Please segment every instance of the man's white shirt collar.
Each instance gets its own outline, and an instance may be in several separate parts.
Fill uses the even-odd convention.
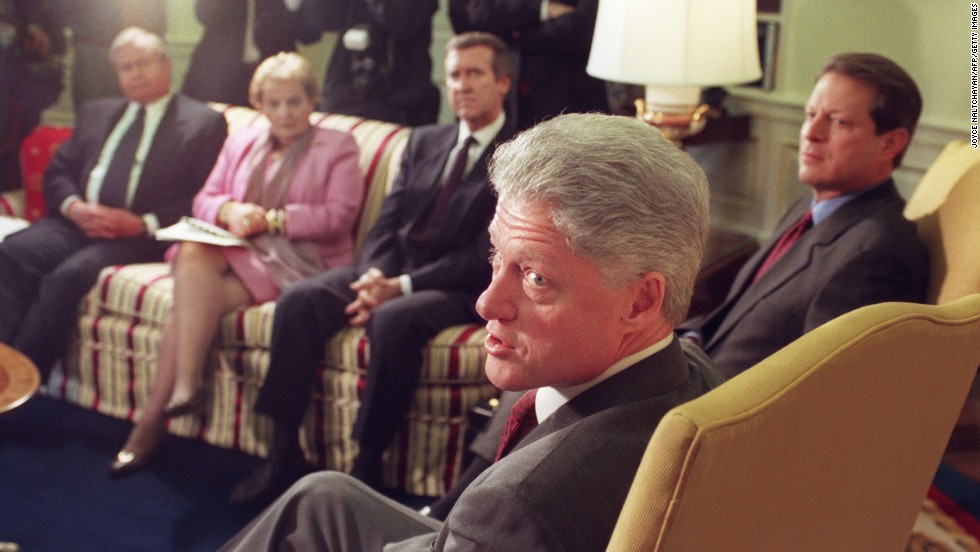
[[[535,399],[535,411],[538,422],[541,423],[562,406],[573,398],[596,385],[666,348],[674,338],[673,332],[670,335],[648,347],[621,359],[595,378],[585,383],[566,387],[543,387],[538,389]]]
[[[471,132],[465,123],[459,122],[459,129],[457,141],[457,146],[462,144],[471,134],[480,145],[480,152],[493,141],[504,125],[505,121],[505,112],[501,111],[497,118],[488,125],[475,132]]]

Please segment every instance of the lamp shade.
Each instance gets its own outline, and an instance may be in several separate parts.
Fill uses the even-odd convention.
[[[675,86],[707,86],[750,82],[761,77],[757,38],[755,0],[600,0],[587,72],[594,77],[612,81],[646,85]]]

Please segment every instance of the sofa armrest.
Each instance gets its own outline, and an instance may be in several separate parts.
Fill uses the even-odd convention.
[[[13,190],[0,193],[0,216],[23,218],[24,214],[24,194],[23,190]]]

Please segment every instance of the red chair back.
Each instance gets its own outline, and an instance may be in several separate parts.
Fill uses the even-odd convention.
[[[57,148],[71,135],[73,128],[69,126],[39,126],[30,133],[22,143],[20,152],[21,166],[24,194],[24,218],[33,222],[44,216],[46,212],[46,208],[43,190],[43,175]]]

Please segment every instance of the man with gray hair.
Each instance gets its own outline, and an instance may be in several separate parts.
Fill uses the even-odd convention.
[[[208,176],[226,136],[227,127],[223,116],[201,103],[170,91],[171,61],[161,37],[132,26],[120,32],[110,47],[110,56],[124,98],[104,98],[87,102],[78,110],[72,135],[57,151],[44,176],[43,186],[48,215],[0,243],[0,340],[9,343],[32,359],[46,377],[65,347],[76,320],[79,301],[94,284],[102,267],[119,264],[161,261],[169,244],[152,239],[153,230],[175,223],[181,216],[190,214],[191,201]]]
[[[228,543],[224,550],[316,549],[321,550],[600,550],[606,546],[644,450],[659,420],[671,408],[705,393],[720,380],[698,349],[684,347],[672,332],[687,310],[708,229],[708,190],[705,176],[690,157],[643,123],[631,118],[571,113],[539,124],[498,148],[489,170],[499,200],[490,226],[492,281],[477,302],[478,312],[488,323],[486,374],[496,386],[510,391],[528,390],[513,408],[495,463],[465,490],[443,524],[387,499],[346,475],[328,471],[303,478]]]

